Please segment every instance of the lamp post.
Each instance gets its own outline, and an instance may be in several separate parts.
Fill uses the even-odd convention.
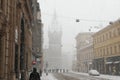
[[[47,76],[48,74],[48,62],[46,62],[45,66],[45,70]]]

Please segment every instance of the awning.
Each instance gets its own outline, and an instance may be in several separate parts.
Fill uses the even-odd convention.
[[[116,64],[120,62],[120,61],[115,61],[114,63]]]
[[[89,64],[92,64],[92,62],[89,62]]]
[[[106,62],[106,64],[112,64],[112,62]]]

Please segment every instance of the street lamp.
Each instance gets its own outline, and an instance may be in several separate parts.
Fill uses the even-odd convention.
[[[78,19],[76,19],[76,22],[80,22],[80,20]]]

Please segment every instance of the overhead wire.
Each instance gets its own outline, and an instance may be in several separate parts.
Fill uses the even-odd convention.
[[[91,19],[79,18],[71,17],[69,16],[57,15],[57,17],[69,19],[75,20],[77,22],[85,21],[90,22],[112,22],[109,20],[99,20]],[[46,13],[42,13],[43,15],[47,15],[48,16],[53,17],[54,15]]]

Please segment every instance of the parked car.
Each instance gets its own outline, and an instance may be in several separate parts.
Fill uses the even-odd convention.
[[[101,74],[96,70],[91,70],[87,73],[89,73],[89,75],[95,76],[99,76]]]

